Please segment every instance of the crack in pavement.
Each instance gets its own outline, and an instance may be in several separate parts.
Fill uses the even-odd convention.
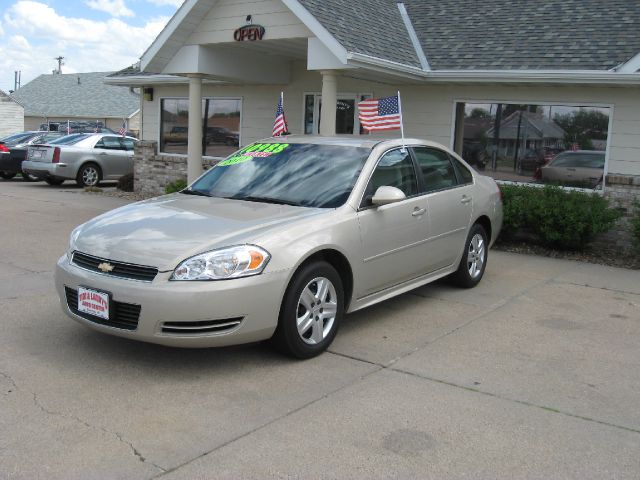
[[[140,461],[148,464],[163,472],[167,471],[164,468],[146,459],[134,445],[123,437],[123,435],[117,432],[111,431],[103,427],[93,425],[82,419],[76,416],[50,410],[44,406],[40,400],[39,400],[36,392],[31,392],[33,397],[33,402],[43,413],[50,415],[57,416],[75,421],[85,426],[90,429],[101,431],[109,435],[116,437],[120,442],[129,447],[133,454]]]
[[[554,278],[552,283],[569,285],[576,286],[584,287],[593,289],[602,290],[610,292],[640,296],[640,293],[624,290],[612,288],[594,286],[592,285],[581,283],[576,283],[574,282],[557,280],[557,282]]]
[[[103,427],[93,425],[82,419],[76,416],[50,410],[45,407],[38,398],[36,392],[31,392],[33,397],[34,404],[43,412],[47,414],[73,420],[85,426],[90,429],[101,431],[109,435],[115,436],[120,442],[128,446],[132,452],[141,462],[149,464],[161,471],[164,473],[165,469],[152,462],[147,460],[137,449],[134,445],[123,437],[123,435],[117,432],[111,431]]]
[[[123,435],[118,432],[111,431],[103,427],[93,425],[82,419],[76,416],[59,412],[53,411],[44,406],[41,401],[40,401],[36,392],[31,392],[33,403],[39,410],[48,415],[56,416],[77,422],[90,429],[101,431],[118,439],[118,441],[129,447],[135,457],[137,457],[139,461],[151,465],[162,472],[167,471],[163,468],[145,458],[141,453],[133,444],[133,443],[125,439]],[[12,376],[5,372],[0,371],[0,375],[8,380],[17,392],[18,386]]]

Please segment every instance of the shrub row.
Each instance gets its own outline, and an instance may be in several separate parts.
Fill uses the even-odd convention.
[[[620,212],[609,207],[609,201],[601,195],[565,190],[558,187],[546,186],[542,188],[527,186],[502,185],[504,208],[504,219],[501,237],[508,239],[519,233],[531,233],[543,246],[567,250],[582,250],[598,234],[610,230],[620,216]]]
[[[633,215],[631,221],[631,225],[635,248],[640,254],[640,200],[636,200],[634,203],[634,210]]]
[[[168,184],[165,188],[165,193],[169,194],[178,192],[186,188],[187,187],[187,183],[186,179],[179,179],[174,182]]]

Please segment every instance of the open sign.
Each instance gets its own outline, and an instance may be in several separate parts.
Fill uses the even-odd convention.
[[[234,31],[234,39],[237,41],[251,41],[262,40],[265,32],[265,27],[258,25],[246,25],[239,28]]]

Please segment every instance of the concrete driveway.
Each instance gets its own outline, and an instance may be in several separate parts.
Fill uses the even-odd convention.
[[[133,342],[92,332],[63,316],[53,287],[52,270],[74,226],[126,201],[83,192],[74,186],[52,187],[15,181],[0,184],[0,478],[48,479],[341,478],[577,478],[640,478],[640,272],[491,251],[486,277],[476,289],[463,291],[439,282],[347,317],[329,353],[305,362],[280,357],[263,344],[221,349],[179,350]]]

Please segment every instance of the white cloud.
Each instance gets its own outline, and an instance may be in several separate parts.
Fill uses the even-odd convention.
[[[182,4],[184,0],[148,0],[150,4],[151,3],[158,6],[171,6],[180,7]]]
[[[126,7],[124,0],[89,0],[84,3],[90,8],[108,13],[115,17],[131,17],[135,16],[133,11]]]
[[[0,37],[4,35],[4,31],[2,26],[0,23]]]
[[[118,70],[135,63],[165,25],[169,17],[156,18],[139,27],[130,25],[117,18],[101,21],[59,15],[55,10],[46,4],[30,0],[20,0],[7,10],[2,23],[9,40],[0,42],[0,89],[13,88],[13,70],[22,70],[22,85],[43,73],[50,73],[58,66],[54,58],[60,55],[65,57],[62,73]]]

